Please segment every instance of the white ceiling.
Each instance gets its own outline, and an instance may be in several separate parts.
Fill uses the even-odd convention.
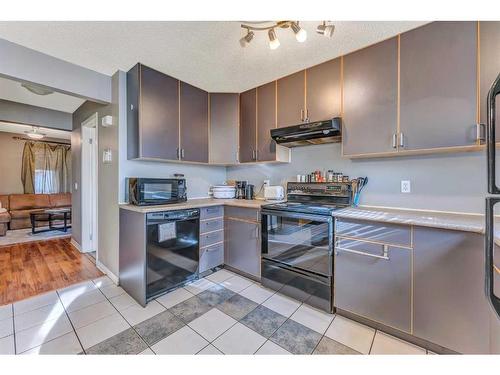
[[[29,91],[25,88],[21,86],[21,83],[11,80],[3,78],[0,78],[0,99],[2,99],[51,109],[66,112],[73,113],[84,101],[83,99],[55,92],[53,94],[45,95],[37,95]]]
[[[20,134],[24,136],[26,131],[31,131],[33,127],[32,126],[19,124],[2,122],[0,120],[0,132],[6,132],[11,133]],[[46,135],[47,138],[51,138],[60,139],[70,140],[71,136],[71,131],[66,131],[48,128],[39,127],[39,132]]]
[[[305,21],[300,24],[308,33],[308,40],[304,43],[298,43],[289,29],[277,31],[282,46],[272,52],[268,47],[267,33],[258,33],[247,48],[241,48],[238,41],[244,33],[239,22],[230,21],[198,22],[0,22],[0,37],[82,66],[110,75],[119,69],[126,71],[136,63],[140,62],[211,92],[240,92],[294,72],[361,48],[421,25],[426,22],[383,22],[379,21],[363,22],[334,22],[336,29],[332,40],[314,33],[319,21]]]

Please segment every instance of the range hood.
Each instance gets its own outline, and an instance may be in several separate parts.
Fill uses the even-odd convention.
[[[271,137],[277,144],[289,147],[329,143],[340,142],[341,140],[341,117],[336,117],[330,120],[316,122],[303,124],[281,128],[271,129]]]

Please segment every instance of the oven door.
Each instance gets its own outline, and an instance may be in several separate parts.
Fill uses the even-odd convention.
[[[144,205],[149,205],[175,203],[186,200],[185,187],[185,180],[169,179],[140,179],[138,185],[139,204]]]
[[[283,211],[263,210],[261,221],[262,245],[261,264],[261,281],[264,286],[328,312],[333,312],[333,218],[329,216],[301,214]]]
[[[324,215],[314,215],[283,211],[263,210],[261,223],[262,227],[262,259],[280,263],[285,266],[295,268],[303,272],[311,273],[320,276],[332,276],[333,272],[333,217]]]

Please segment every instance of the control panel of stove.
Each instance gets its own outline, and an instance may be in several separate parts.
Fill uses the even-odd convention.
[[[287,187],[287,194],[290,195],[296,194],[305,195],[316,195],[339,196],[349,196],[351,193],[351,183],[337,183],[333,182],[319,183],[288,182]]]

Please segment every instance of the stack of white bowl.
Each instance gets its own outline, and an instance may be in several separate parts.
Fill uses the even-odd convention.
[[[234,186],[224,185],[217,185],[212,187],[213,198],[222,199],[228,199],[235,198],[236,193],[236,189]]]

